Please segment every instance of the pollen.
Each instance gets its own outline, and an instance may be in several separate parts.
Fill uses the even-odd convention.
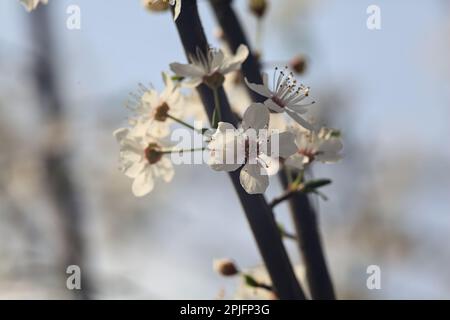
[[[155,113],[154,118],[156,121],[165,122],[168,116],[168,112],[170,109],[169,105],[165,102],[159,106],[155,109]]]
[[[154,164],[160,161],[163,155],[163,154],[160,147],[157,143],[150,143],[147,147],[144,152],[146,158],[149,163],[150,164]]]

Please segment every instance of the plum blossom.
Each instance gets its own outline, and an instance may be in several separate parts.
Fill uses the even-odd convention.
[[[240,174],[240,181],[243,188],[250,194],[255,194],[264,193],[269,184],[268,174],[274,174],[278,168],[278,158],[287,158],[296,152],[297,148],[294,141],[294,135],[290,132],[274,132],[268,137],[269,111],[264,105],[255,103],[250,106],[244,114],[241,128],[237,129],[230,123],[220,122],[216,131],[212,136],[208,146],[210,153],[210,157],[208,163],[213,170],[220,171],[234,171],[242,167]]]
[[[167,136],[170,132],[170,124],[174,121],[172,117],[179,118],[182,114],[182,105],[183,98],[178,87],[174,83],[168,74],[163,73],[163,78],[165,85],[164,90],[159,94],[153,87],[147,88],[140,84],[140,92],[131,95],[132,97],[128,107],[135,112],[135,117],[130,120],[131,124],[142,130],[141,135],[149,134],[152,136],[159,138]]]
[[[342,150],[343,146],[342,141],[337,131],[332,129],[323,127],[318,131],[307,131],[297,126],[298,127],[291,127],[290,131],[294,133],[296,138],[295,139],[297,147],[297,152],[286,160],[285,164],[295,167],[302,170],[306,165],[314,161],[319,161],[325,163],[334,163],[341,159],[340,151]]]
[[[174,175],[174,170],[171,161],[163,150],[164,144],[160,141],[147,135],[143,136],[135,133],[140,130],[136,130],[125,128],[120,128],[113,133],[119,144],[120,148],[119,158],[120,170],[128,177],[133,179],[132,188],[133,194],[137,197],[141,197],[152,191],[157,180],[162,180],[166,182],[170,182]]]
[[[37,7],[40,3],[45,4],[49,3],[48,2],[48,0],[20,0],[20,1],[24,6],[28,12],[29,12],[37,8]]]
[[[226,56],[222,50],[210,48],[206,55],[198,49],[196,56],[191,56],[190,59],[191,63],[187,64],[175,63],[170,64],[171,70],[177,75],[186,79],[182,82],[189,87],[195,87],[203,83],[212,88],[216,88],[222,85],[224,81],[224,76],[231,71],[239,70],[242,64],[248,56],[249,51],[246,45],[240,45],[234,55]]]
[[[247,85],[250,89],[267,98],[264,103],[271,110],[278,113],[286,112],[292,119],[308,130],[314,130],[313,126],[301,116],[309,110],[306,108],[314,103],[304,104],[301,103],[305,98],[309,96],[309,88],[301,84],[298,84],[292,72],[287,73],[287,66],[285,70],[278,71],[278,68],[275,68],[272,87],[270,87],[267,73],[263,73],[263,84],[258,84],[250,83],[246,78],[245,80]]]

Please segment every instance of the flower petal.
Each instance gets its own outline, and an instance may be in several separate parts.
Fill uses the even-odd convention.
[[[173,165],[170,159],[166,157],[162,157],[160,161],[157,164],[158,176],[162,178],[165,182],[169,182],[173,179],[174,175],[174,170]]]
[[[264,193],[267,188],[269,184],[269,179],[267,174],[264,168],[263,168],[258,164],[246,164],[242,169],[240,173],[240,182],[245,191],[250,194],[259,194]]]
[[[242,64],[247,58],[249,54],[249,52],[248,47],[242,44],[238,47],[238,48],[235,55],[231,57],[227,58],[223,61],[223,65],[221,69],[221,73],[223,74],[240,69],[240,68]]]
[[[154,187],[154,182],[153,177],[150,172],[150,170],[146,170],[143,172],[135,178],[132,184],[132,190],[133,194],[137,197],[141,197],[151,192]]]
[[[271,99],[269,97],[264,103],[269,109],[275,112],[280,113],[284,112],[285,110],[285,109],[281,107],[277,104]]]
[[[270,115],[269,111],[265,105],[260,103],[253,103],[248,107],[243,116],[242,126],[244,130],[252,129],[256,130],[267,129],[269,121]]]
[[[181,0],[176,0],[175,4],[174,15],[174,22],[177,19],[181,11]]]
[[[113,132],[113,135],[119,143],[129,134],[129,129],[127,128],[119,128]]]
[[[146,165],[147,164],[143,161],[139,161],[135,162],[131,162],[128,166],[123,169],[124,174],[128,177],[131,178],[135,178],[140,175],[140,174],[145,167]]]
[[[270,91],[268,87],[262,84],[257,84],[251,83],[245,78],[244,80],[247,86],[253,91],[265,97],[269,98],[272,96],[272,92]]]
[[[285,109],[286,113],[294,120],[299,124],[305,128],[312,131],[314,130],[314,126],[310,123],[308,122],[295,112],[288,109]]]
[[[292,155],[292,156],[285,160],[285,165],[287,165],[293,167],[294,167],[300,170],[304,169],[304,164],[307,162],[304,156],[297,153],[297,154]]]
[[[298,149],[297,145],[295,143],[295,135],[292,133],[287,131],[279,133],[279,132],[274,133],[269,137],[268,142],[267,154],[271,157],[277,158],[281,157],[282,158],[287,158],[292,155],[296,153]]]
[[[324,141],[321,145],[319,149],[319,153],[316,157],[317,160],[323,162],[327,163],[331,163],[339,161],[341,159],[341,155],[338,153],[342,150],[343,146],[341,140],[336,138],[332,138],[332,139]]]
[[[198,66],[194,64],[171,63],[170,65],[170,69],[177,75],[183,77],[203,77],[204,73],[203,69]]]
[[[243,151],[244,145],[242,138],[239,133],[239,131],[235,129],[233,125],[224,122],[220,122],[217,130],[213,135],[208,147],[210,151],[210,156],[208,160],[208,164],[213,170],[220,171],[234,171],[241,167],[244,162],[245,155]]]

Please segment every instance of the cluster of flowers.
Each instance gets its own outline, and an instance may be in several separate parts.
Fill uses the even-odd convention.
[[[251,83],[245,79],[246,86],[267,99],[262,103],[250,103],[243,113],[241,124],[237,129],[232,123],[220,122],[220,106],[216,105],[219,121],[213,120],[213,131],[199,129],[205,137],[209,154],[208,164],[216,171],[231,171],[240,170],[240,179],[242,187],[250,194],[264,193],[269,184],[269,175],[277,173],[280,163],[302,170],[313,161],[329,163],[339,160],[342,144],[338,131],[327,128],[317,128],[303,117],[313,103],[306,104],[302,102],[309,96],[309,88],[297,83],[292,72],[288,72],[287,67],[283,70],[275,69],[271,85],[267,73],[263,73],[263,84]],[[163,72],[165,89],[160,93],[152,87],[148,88],[141,85],[138,93],[133,95],[133,103],[129,105],[133,112],[133,116],[129,120],[130,127],[117,129],[114,134],[120,145],[120,168],[128,177],[133,178],[132,191],[135,196],[143,196],[152,191],[157,180],[171,181],[174,175],[173,163],[170,159],[171,154],[186,150],[175,150],[167,140],[172,123],[177,122],[191,129],[197,130],[181,119],[188,114],[199,116],[201,121],[205,121],[205,114],[199,111],[202,102],[194,92],[187,96],[181,93],[182,88],[194,88],[201,84],[205,84],[217,94],[217,89],[223,85],[229,93],[239,84],[227,81],[232,73],[238,71],[248,56],[250,50],[242,44],[235,53],[227,55],[221,50],[210,49],[206,55],[199,51],[189,64],[173,63],[169,66],[175,74],[174,78]],[[143,0],[146,5],[174,6],[174,18],[178,18],[181,8],[181,0]],[[268,127],[276,114],[286,114],[291,122],[282,121],[283,132]],[[19,0],[28,11],[34,10],[40,3],[47,4],[48,0]],[[229,100],[233,102],[233,93]]]
[[[302,102],[309,96],[309,88],[298,84],[293,75],[286,68],[282,70],[275,69],[272,86],[268,80],[268,75],[264,73],[262,85],[245,81],[248,87],[267,99],[262,103],[251,103],[244,112],[240,126],[236,128],[233,124],[219,121],[210,134],[204,134],[209,154],[208,163],[212,169],[219,171],[231,171],[240,170],[240,179],[242,187],[250,194],[264,193],[269,184],[269,176],[277,172],[280,162],[302,170],[313,161],[334,162],[340,158],[339,152],[343,147],[337,131],[326,128],[316,128],[303,117],[312,103],[306,104]],[[238,71],[249,54],[248,48],[242,44],[234,55],[226,55],[222,50],[210,49],[206,56],[199,51],[190,64],[173,63],[169,66],[176,76],[172,77],[163,73],[165,88],[160,94],[153,87],[149,88],[141,87],[139,93],[134,95],[132,104],[133,116],[129,119],[130,127],[117,129],[114,134],[120,146],[120,160],[121,170],[129,177],[133,179],[132,190],[134,195],[143,196],[152,190],[156,180],[170,181],[173,177],[174,171],[170,156],[174,151],[166,140],[171,131],[170,127],[175,121],[194,129],[183,120],[188,108],[196,109],[201,107],[200,99],[194,99],[181,93],[182,88],[194,88],[202,83],[208,85],[213,91],[223,85],[226,76],[233,72]],[[269,127],[271,117],[284,112],[291,119],[284,133]]]

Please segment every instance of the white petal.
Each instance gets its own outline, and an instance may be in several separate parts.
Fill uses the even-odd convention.
[[[217,130],[224,133],[228,130],[236,130],[236,129],[232,124],[225,122],[220,122],[219,121]]]
[[[171,63],[170,65],[170,69],[177,75],[183,77],[203,77],[204,73],[203,69],[196,65],[192,64]]]
[[[177,19],[181,11],[181,1],[183,0],[176,0],[174,12],[174,22]]]
[[[225,60],[221,69],[221,73],[223,74],[240,69],[241,65],[247,58],[249,54],[249,52],[248,47],[242,44],[238,47],[238,48],[235,55]]]
[[[263,129],[267,129],[269,121],[270,115],[269,111],[265,105],[260,103],[253,103],[248,107],[243,116],[242,126],[244,130],[248,130],[250,128],[257,130]]]
[[[238,130],[235,129],[233,125],[224,122],[220,122],[217,131],[213,134],[212,139],[208,145],[210,152],[208,161],[208,165],[214,170],[219,171],[233,171],[241,167],[244,162],[245,153],[243,151],[244,144]]]
[[[319,153],[316,157],[317,160],[323,162],[327,163],[331,163],[339,161],[341,159],[341,155],[339,153],[343,147],[341,140],[336,138],[331,139],[323,142],[319,149]]]
[[[280,113],[284,112],[285,110],[285,109],[281,107],[277,104],[271,99],[267,99],[264,103],[269,109],[275,112]]]
[[[119,128],[113,132],[113,135],[119,143],[128,135],[129,131],[129,129],[127,128]]]
[[[124,174],[128,177],[132,178],[136,178],[142,172],[146,165],[147,164],[143,161],[139,161],[135,162],[132,162],[128,167],[124,168]]]
[[[242,169],[240,173],[240,182],[245,191],[250,194],[259,194],[264,193],[267,188],[269,184],[269,179],[267,174],[264,168],[257,164],[246,164]]]
[[[236,170],[242,166],[242,164],[234,164],[218,163],[212,162],[216,159],[210,158],[212,160],[208,161],[208,165],[214,170],[216,171],[220,171],[231,172]]]
[[[280,162],[278,159],[271,157],[265,154],[260,154],[258,158],[258,160],[261,166],[263,166],[267,173],[267,175],[271,176],[277,174],[279,170],[280,166]]]
[[[224,61],[224,57],[225,59],[223,52],[220,50],[213,52],[213,54],[211,64],[211,69],[215,71],[219,69],[222,65]]]
[[[172,163],[169,158],[165,157],[163,157],[158,163],[158,169],[159,173],[158,174],[165,182],[169,182],[173,179],[174,175],[174,169]]]
[[[304,168],[305,160],[306,160],[304,156],[299,154],[294,154],[294,155],[285,160],[285,165],[291,166],[297,168],[301,170]]]
[[[137,197],[141,197],[151,192],[154,187],[154,182],[153,177],[150,173],[150,170],[146,170],[134,179],[132,186],[132,190],[133,194]]]
[[[295,143],[295,136],[293,133],[286,131],[287,132],[277,133],[272,134],[269,138],[268,145],[268,149],[267,151],[269,156],[277,158],[279,157],[283,158],[287,158],[292,155],[296,153],[298,149]]]
[[[305,128],[312,131],[314,130],[314,126],[308,122],[296,113],[295,112],[288,109],[285,109],[286,113],[294,120],[299,124]]]
[[[262,84],[258,84],[250,83],[246,78],[244,79],[247,86],[253,91],[265,97],[269,98],[272,96],[272,92],[270,91],[268,87]]]
[[[203,78],[201,77],[192,77],[186,79],[181,82],[182,86],[188,88],[194,88],[201,84],[203,82]]]

